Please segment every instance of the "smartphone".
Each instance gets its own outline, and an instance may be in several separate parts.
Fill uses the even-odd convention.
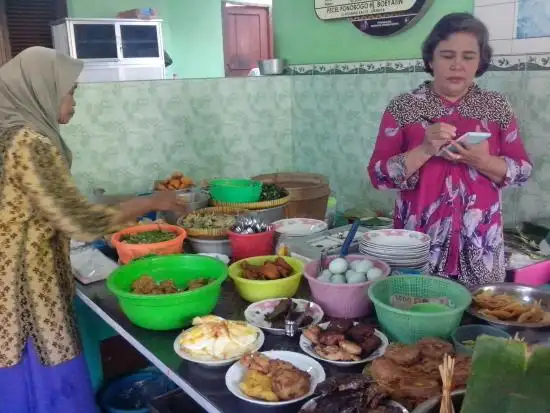
[[[455,142],[460,143],[464,143],[468,145],[475,145],[480,143],[490,138],[492,133],[486,132],[468,132],[456,139]],[[438,153],[441,154],[446,150],[450,152],[457,153],[457,149],[452,145],[447,145]]]

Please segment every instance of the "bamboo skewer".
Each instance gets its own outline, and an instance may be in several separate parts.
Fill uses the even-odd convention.
[[[442,382],[442,395],[440,409],[440,413],[455,413],[451,395],[453,374],[454,372],[455,361],[450,355],[446,354],[443,360],[443,364],[439,365],[439,371],[441,376]]]

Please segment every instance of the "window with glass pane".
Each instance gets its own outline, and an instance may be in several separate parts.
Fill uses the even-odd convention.
[[[81,59],[118,59],[116,36],[114,24],[74,24],[74,34],[77,57]]]
[[[160,57],[160,53],[158,45],[157,26],[153,25],[120,25],[121,32],[122,50],[123,58],[156,58]]]

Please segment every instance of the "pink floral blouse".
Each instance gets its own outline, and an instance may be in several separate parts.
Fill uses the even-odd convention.
[[[368,171],[373,185],[378,189],[398,189],[394,215],[394,227],[426,232],[431,238],[430,270],[434,275],[456,278],[464,284],[471,285],[503,281],[505,276],[504,251],[501,205],[501,189],[508,186],[524,184],[531,175],[532,167],[519,133],[517,120],[507,99],[499,93],[480,89],[477,85],[473,85],[459,102],[449,102],[433,92],[431,83],[427,82],[415,90],[393,99],[383,115],[374,151],[368,167]],[[422,168],[407,179],[404,153],[421,144],[428,126],[426,119],[451,124],[457,127],[457,137],[478,127],[493,134],[488,140],[490,153],[506,160],[507,172],[503,184],[497,185],[473,168],[463,164],[456,164],[436,156],[430,159]]]

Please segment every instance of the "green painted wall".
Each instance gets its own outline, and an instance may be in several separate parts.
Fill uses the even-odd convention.
[[[474,0],[436,0],[423,18],[412,28],[398,35],[388,38],[377,38],[364,35],[348,21],[321,21],[315,16],[313,0],[273,0],[273,16],[275,36],[275,48],[277,57],[286,59],[291,64],[329,63],[355,61],[365,61],[414,58],[420,57],[420,45],[439,18],[448,13],[460,11],[473,11],[474,5]]]
[[[169,70],[169,75],[174,73],[181,78],[224,77],[223,43],[221,19],[221,5],[220,0],[97,0],[68,0],[68,12],[71,17],[90,18],[107,18],[116,16],[117,12],[134,8],[153,7],[157,9],[160,17],[164,20],[163,33],[166,49],[175,63]]]

